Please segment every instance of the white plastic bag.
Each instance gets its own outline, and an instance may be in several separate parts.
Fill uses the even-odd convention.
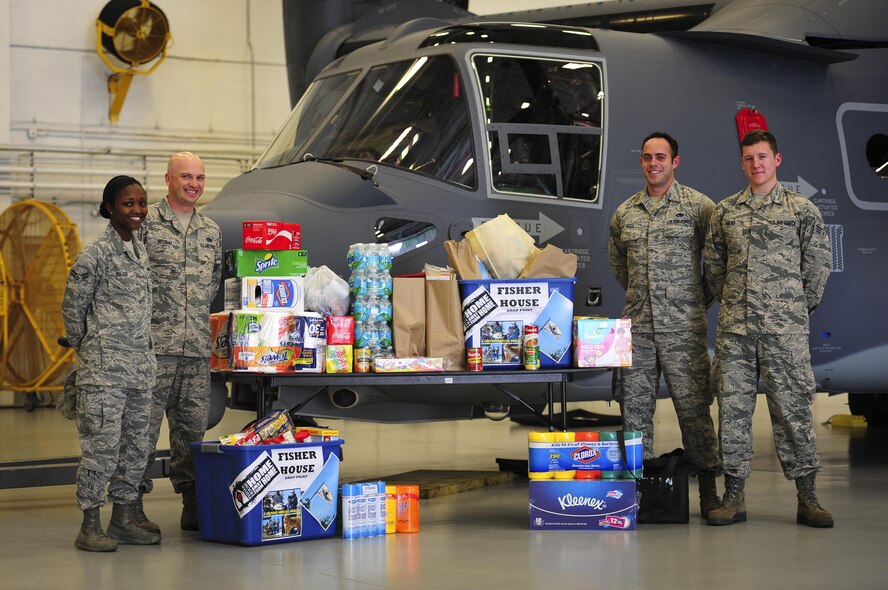
[[[330,316],[343,316],[348,315],[349,307],[349,287],[347,282],[326,266],[309,268],[304,278],[305,298],[305,309]]]

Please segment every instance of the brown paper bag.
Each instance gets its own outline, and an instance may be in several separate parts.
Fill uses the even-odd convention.
[[[414,277],[393,277],[392,297],[393,339],[396,357],[426,356],[426,330],[425,279]]]
[[[448,240],[444,242],[444,246],[447,253],[449,266],[455,271],[458,279],[463,280],[477,280],[482,278],[478,265],[478,261],[476,257],[469,241],[464,239],[458,242],[454,240]]]
[[[466,366],[465,338],[462,317],[462,304],[456,280],[425,280],[426,317],[426,352],[428,357],[441,357],[445,359],[445,367],[449,370],[464,370]]]
[[[566,278],[576,276],[577,264],[577,254],[567,253],[550,243],[543,250],[539,250],[530,260],[521,273],[519,278]]]

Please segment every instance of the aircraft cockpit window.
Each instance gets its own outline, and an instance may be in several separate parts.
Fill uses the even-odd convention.
[[[601,68],[597,63],[482,54],[473,58],[486,113],[493,188],[499,192],[595,202],[598,198],[604,96]]]
[[[866,155],[870,168],[881,178],[888,179],[888,135],[879,133],[874,135],[867,141],[866,148]]]
[[[341,98],[357,76],[357,71],[329,77],[313,82],[302,96],[285,124],[257,163],[257,168],[268,168],[292,163],[301,159],[301,148]]]
[[[325,128],[312,139],[305,151],[320,159],[355,159],[394,166],[472,188],[477,186],[474,155],[467,106],[458,72],[450,56],[431,56],[379,66],[370,69],[354,90],[329,119]]]
[[[434,240],[437,235],[437,227],[432,223],[387,217],[377,219],[374,228],[374,233],[378,243],[386,243],[392,255],[396,257],[425,246]]]

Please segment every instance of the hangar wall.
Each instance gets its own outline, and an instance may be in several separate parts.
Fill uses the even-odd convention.
[[[251,165],[289,112],[280,1],[272,0],[190,0],[186,2],[156,1],[169,20],[173,41],[166,60],[153,74],[135,76],[116,125],[109,123],[107,77],[112,73],[96,53],[96,20],[106,0],[0,0],[0,22],[0,74],[5,82],[0,105],[0,203],[30,197],[58,202],[80,227],[83,241],[91,240],[106,223],[94,214],[105,182],[114,174],[127,173],[147,180],[151,201],[164,197],[163,171],[168,154],[185,149],[199,153],[207,163],[208,181],[207,198],[212,198],[227,180]],[[42,171],[50,169],[71,170],[50,176]]]

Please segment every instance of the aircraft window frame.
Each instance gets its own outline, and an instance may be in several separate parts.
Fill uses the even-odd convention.
[[[357,81],[361,79],[361,69],[335,73],[335,74],[314,80],[302,95],[285,122],[255,164],[254,169],[274,168],[298,161],[303,152],[303,147],[311,141],[331,112],[336,110],[341,101],[350,94]],[[313,116],[314,120],[306,129],[302,124],[308,116]],[[331,90],[339,93],[330,106],[330,101],[324,99],[334,97]],[[330,83],[343,82],[333,89],[329,89]],[[317,112],[310,107],[319,106],[327,107]]]
[[[469,190],[478,190],[478,168],[470,109],[463,76],[453,56],[446,54],[431,54],[372,65],[363,70],[358,80],[326,119],[326,125],[305,144],[303,150],[318,159],[357,160],[417,174]],[[441,92],[440,80],[429,76],[447,75],[450,91]],[[432,98],[423,84],[428,85],[430,79],[440,83],[430,86],[439,90]]]
[[[600,207],[602,200],[606,104],[604,60],[585,57],[581,59],[569,56],[542,56],[531,53],[504,51],[479,51],[467,55],[468,63],[473,72],[485,116],[484,123],[487,134],[489,163],[489,189],[498,195],[511,195],[590,205]],[[539,63],[558,63],[573,67],[564,69],[594,71],[593,80],[587,80],[597,91],[594,95],[598,108],[589,113],[583,112],[585,121],[572,120],[557,124],[532,120],[517,122],[504,121],[505,117],[494,113],[495,106],[491,102],[491,98],[498,99],[484,87],[489,82],[478,63],[491,63],[490,59],[527,60]],[[591,172],[593,183],[585,188],[594,194],[583,196],[576,193],[565,195],[565,180],[572,174],[561,163],[562,142],[571,142],[597,152]],[[537,144],[545,147],[549,154],[549,162],[542,162],[540,158],[522,162],[513,161],[509,137],[523,136],[542,136],[546,140]],[[513,178],[521,178],[525,186],[505,186],[496,182],[503,174]],[[545,185],[552,184],[540,175],[554,176],[554,187]],[[540,86],[551,92],[552,85],[548,81]],[[583,137],[595,139],[582,146]],[[560,93],[559,98],[570,98],[570,94]],[[509,95],[513,103],[519,100],[516,95]],[[537,91],[532,84],[523,89]],[[513,106],[508,112],[520,114]],[[529,104],[525,101],[519,108],[524,109]],[[578,172],[574,171],[572,178],[577,178]]]

